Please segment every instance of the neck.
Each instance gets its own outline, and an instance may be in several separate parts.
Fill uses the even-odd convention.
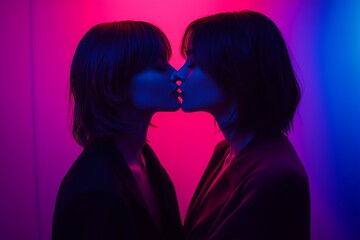
[[[148,116],[136,119],[130,121],[125,121],[129,123],[129,131],[115,138],[115,143],[117,148],[123,156],[126,162],[130,165],[141,165],[143,164],[141,156],[142,149],[146,142],[147,131],[150,124],[151,116]]]
[[[252,140],[254,136],[255,135],[251,133],[247,134],[243,134],[237,135],[236,133],[229,125],[234,122],[237,116],[237,113],[234,107],[234,106],[228,108],[228,110],[223,112],[224,113],[214,115],[215,119],[219,126],[220,130],[221,130],[226,141],[229,143],[230,147],[230,152],[229,156],[234,157]]]

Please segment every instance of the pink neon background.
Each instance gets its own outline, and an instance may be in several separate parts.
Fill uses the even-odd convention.
[[[325,57],[318,53],[319,41],[324,40],[320,34],[323,12],[330,6],[320,1],[297,0],[251,1],[211,0],[153,1],[139,0],[124,1],[108,0],[49,1],[39,0],[20,0],[12,2],[0,1],[0,11],[2,36],[0,42],[1,61],[0,70],[0,110],[1,114],[0,127],[1,140],[0,159],[0,239],[50,239],[52,216],[57,190],[62,178],[82,149],[76,144],[71,135],[67,102],[69,70],[73,54],[80,39],[89,28],[99,22],[124,20],[128,19],[148,21],[160,27],[168,37],[173,47],[173,56],[170,62],[178,69],[184,62],[179,53],[180,42],[184,30],[193,19],[218,12],[248,9],[259,11],[271,17],[281,30],[291,50],[304,92],[298,113],[295,119],[295,130],[290,137],[309,174],[312,202],[312,239],[352,239],[356,234],[352,226],[346,224],[337,204],[344,204],[346,199],[332,200],[339,193],[332,188],[340,184],[337,180],[336,163],[333,150],[335,138],[332,134],[333,122],[327,119],[330,107],[326,100],[335,90],[326,88],[327,82],[323,80],[322,63]],[[152,122],[158,127],[149,129],[148,139],[175,184],[182,216],[184,216],[192,195],[215,145],[222,137],[211,116],[204,113],[186,114],[180,111],[173,113],[157,113]],[[353,181],[355,192],[359,193],[359,176]],[[338,19],[339,15],[334,6],[329,18]],[[340,115],[349,110],[342,109],[334,111]],[[359,18],[350,21],[357,27]],[[348,11],[352,5],[340,5]],[[352,223],[354,227],[359,218],[354,217]],[[360,89],[360,85],[355,83],[351,88]],[[360,4],[352,7],[360,11]],[[338,2],[355,3],[354,0]],[[355,140],[357,135],[351,135]]]

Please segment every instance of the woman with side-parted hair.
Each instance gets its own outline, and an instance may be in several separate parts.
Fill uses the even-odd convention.
[[[267,17],[259,13],[251,11],[242,11],[217,14],[195,20],[186,29],[182,45],[182,53],[186,58],[186,62],[176,75],[177,79],[182,81],[182,108],[185,112],[204,111],[213,115],[226,140],[218,144],[195,192],[187,212],[184,225],[185,239],[204,240],[226,239],[267,240],[304,240],[310,238],[310,203],[308,177],[298,156],[286,135],[292,126],[293,118],[300,99],[300,91],[284,39],[275,24]]]
[[[174,70],[168,63],[171,53],[170,45],[165,35],[156,27],[146,22],[132,21],[123,21],[95,25],[84,36],[78,45],[72,63],[70,77],[70,91],[73,102],[73,134],[76,141],[84,148],[62,181],[58,193],[53,220],[52,239],[140,239],[182,239],[181,222],[174,188],[172,182],[151,148],[146,142],[146,134],[152,115],[158,111],[174,111],[180,108],[176,83],[173,78]]]

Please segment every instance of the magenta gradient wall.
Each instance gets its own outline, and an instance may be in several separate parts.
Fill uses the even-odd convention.
[[[183,32],[192,19],[219,12],[247,9],[259,11],[271,17],[281,30],[295,59],[294,64],[303,89],[303,96],[295,122],[295,128],[290,137],[309,175],[312,205],[312,240],[360,239],[360,176],[360,132],[358,126],[360,119],[360,44],[360,4],[355,0],[318,1],[302,0],[251,0],[244,1],[218,0],[133,0],[129,1],[119,0],[52,0],[17,0],[0,3],[1,32],[0,45],[1,54],[0,77],[0,239],[50,239],[52,217],[57,191],[62,178],[81,150],[72,138],[69,121],[68,100],[69,69],[74,51],[81,37],[93,25],[100,22],[131,19],[148,21],[160,27],[169,38],[173,49],[172,63],[176,69],[184,63],[178,50]],[[195,113],[187,114],[180,111],[173,113],[157,113],[152,121],[157,127],[150,128],[148,138],[175,185],[183,218],[192,195],[216,144],[222,137],[211,116],[205,113]]]

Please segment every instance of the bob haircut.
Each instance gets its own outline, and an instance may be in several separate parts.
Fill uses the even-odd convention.
[[[168,61],[171,55],[171,49],[169,41],[161,30],[155,26],[146,22],[136,21],[123,21],[119,22],[103,23],[94,26],[83,36],[78,45],[73,58],[70,74],[70,101],[73,97],[73,123],[72,130],[74,138],[80,145],[85,147],[89,143],[98,140],[102,140],[111,138],[127,131],[128,125],[120,122],[121,108],[129,104],[129,98],[128,94],[130,85],[131,78],[137,73],[151,66],[160,58]]]
[[[201,18],[194,21],[187,27],[182,41],[181,52],[185,58],[189,44],[191,44],[194,59],[201,69],[208,73],[213,77],[228,99],[236,102],[237,114],[235,122],[228,127],[234,128],[237,135],[253,132],[257,135],[266,135],[282,133],[286,134],[292,126],[293,118],[300,99],[300,90],[291,62],[285,41],[276,25],[267,17],[259,13],[251,11],[241,11],[216,14],[211,16]]]

